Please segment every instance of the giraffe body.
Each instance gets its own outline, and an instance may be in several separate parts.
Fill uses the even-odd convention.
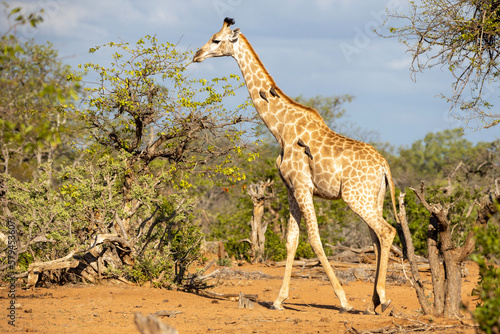
[[[302,105],[294,101],[281,91],[267,71],[248,41],[238,29],[231,30],[230,25],[234,24],[234,20],[226,18],[222,29],[217,33],[194,55],[193,62],[200,62],[209,57],[232,56],[236,60],[243,74],[249,93],[260,116],[281,147],[281,152],[276,161],[279,173],[287,188],[290,214],[287,230],[287,260],[283,282],[278,296],[273,305],[274,309],[282,309],[282,303],[288,296],[292,266],[298,243],[300,219],[304,218],[307,228],[309,240],[324,269],[341,304],[341,311],[348,311],[352,308],[326,257],[321,242],[313,202],[313,196],[329,199],[342,199],[368,224],[377,259],[376,275],[372,303],[365,312],[373,314],[380,304],[385,311],[390,302],[385,295],[385,286],[388,258],[391,245],[396,232],[394,228],[383,219],[382,214],[386,185],[389,185],[393,205],[395,209],[394,187],[388,163],[372,146],[341,136],[329,128],[316,110]]]

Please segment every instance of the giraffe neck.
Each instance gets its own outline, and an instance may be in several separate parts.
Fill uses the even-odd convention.
[[[312,114],[319,123],[324,123],[321,117],[316,110],[306,107],[294,101],[281,91],[265,68],[258,56],[246,38],[241,33],[239,40],[235,46],[235,51],[233,55],[241,70],[248,90],[257,112],[278,142],[282,147],[284,143],[284,125],[288,122],[293,122],[297,116],[295,113],[299,112]],[[272,88],[279,98],[270,93]],[[287,108],[286,105],[293,105],[293,108]],[[268,99],[263,98],[262,93]]]

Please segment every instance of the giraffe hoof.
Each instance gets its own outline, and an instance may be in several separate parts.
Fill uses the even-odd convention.
[[[346,313],[352,310],[353,308],[353,306],[350,306],[346,307],[341,307],[339,313],[341,314]]]
[[[381,307],[382,313],[390,306],[391,302],[391,300],[386,301],[388,302],[382,304]]]
[[[377,314],[374,310],[368,309],[364,311],[363,314],[366,315],[375,315]]]
[[[378,314],[375,310],[377,306],[376,306],[372,304],[373,305],[369,305],[367,309],[362,313],[365,315],[376,315]]]
[[[270,308],[272,310],[284,310],[284,309],[281,305],[277,305],[273,304]]]

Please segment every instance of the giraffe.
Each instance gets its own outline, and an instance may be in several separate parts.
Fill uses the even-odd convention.
[[[366,309],[366,314],[376,314],[376,308],[380,305],[383,313],[392,301],[386,298],[385,287],[389,253],[396,231],[382,216],[383,204],[387,185],[389,186],[393,208],[396,213],[394,186],[388,162],[370,145],[339,135],[329,128],[316,110],[297,103],[289,97],[276,85],[251,45],[238,27],[233,30],[229,27],[235,23],[234,19],[226,18],[220,31],[214,34],[207,43],[196,52],[192,62],[200,62],[211,57],[231,56],[236,60],[242,72],[250,96],[259,115],[281,147],[281,152],[276,161],[280,177],[287,187],[290,216],[288,221],[286,242],[287,256],[284,277],[278,296],[271,308],[283,310],[283,301],[288,298],[292,267],[298,243],[299,225],[302,218],[305,220],[309,241],[316,255],[319,259],[341,304],[340,312],[350,311],[354,308],[348,301],[341,285],[335,275],[322,247],[317,221],[313,204],[313,196],[329,199],[343,199],[355,213],[361,217],[368,225],[377,260],[375,281],[371,304]]]

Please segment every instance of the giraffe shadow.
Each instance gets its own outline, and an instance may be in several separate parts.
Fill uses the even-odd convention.
[[[258,304],[263,307],[271,310],[275,310],[273,308],[273,302],[263,301],[259,301]],[[299,309],[289,306],[292,305],[296,305],[294,304],[285,304],[287,305],[282,305],[285,310],[290,310],[299,312],[303,312],[304,310]]]
[[[330,305],[319,304],[311,303],[313,304],[297,303],[288,303],[283,307],[287,308],[287,306],[292,305],[296,307],[300,307],[304,309],[300,310],[301,311],[306,311],[307,308],[315,308],[319,309],[328,310],[338,311],[339,313],[354,314],[362,314],[363,312],[354,309],[347,311],[341,308],[341,307]]]
[[[326,310],[331,310],[336,311],[341,313],[354,314],[363,314],[363,312],[357,310],[343,311],[341,307],[329,305],[317,304],[294,303],[287,303],[282,305],[285,310],[290,310],[300,312],[307,312],[307,308],[314,308]],[[261,301],[257,303],[264,308],[272,309],[273,302],[267,302]]]

